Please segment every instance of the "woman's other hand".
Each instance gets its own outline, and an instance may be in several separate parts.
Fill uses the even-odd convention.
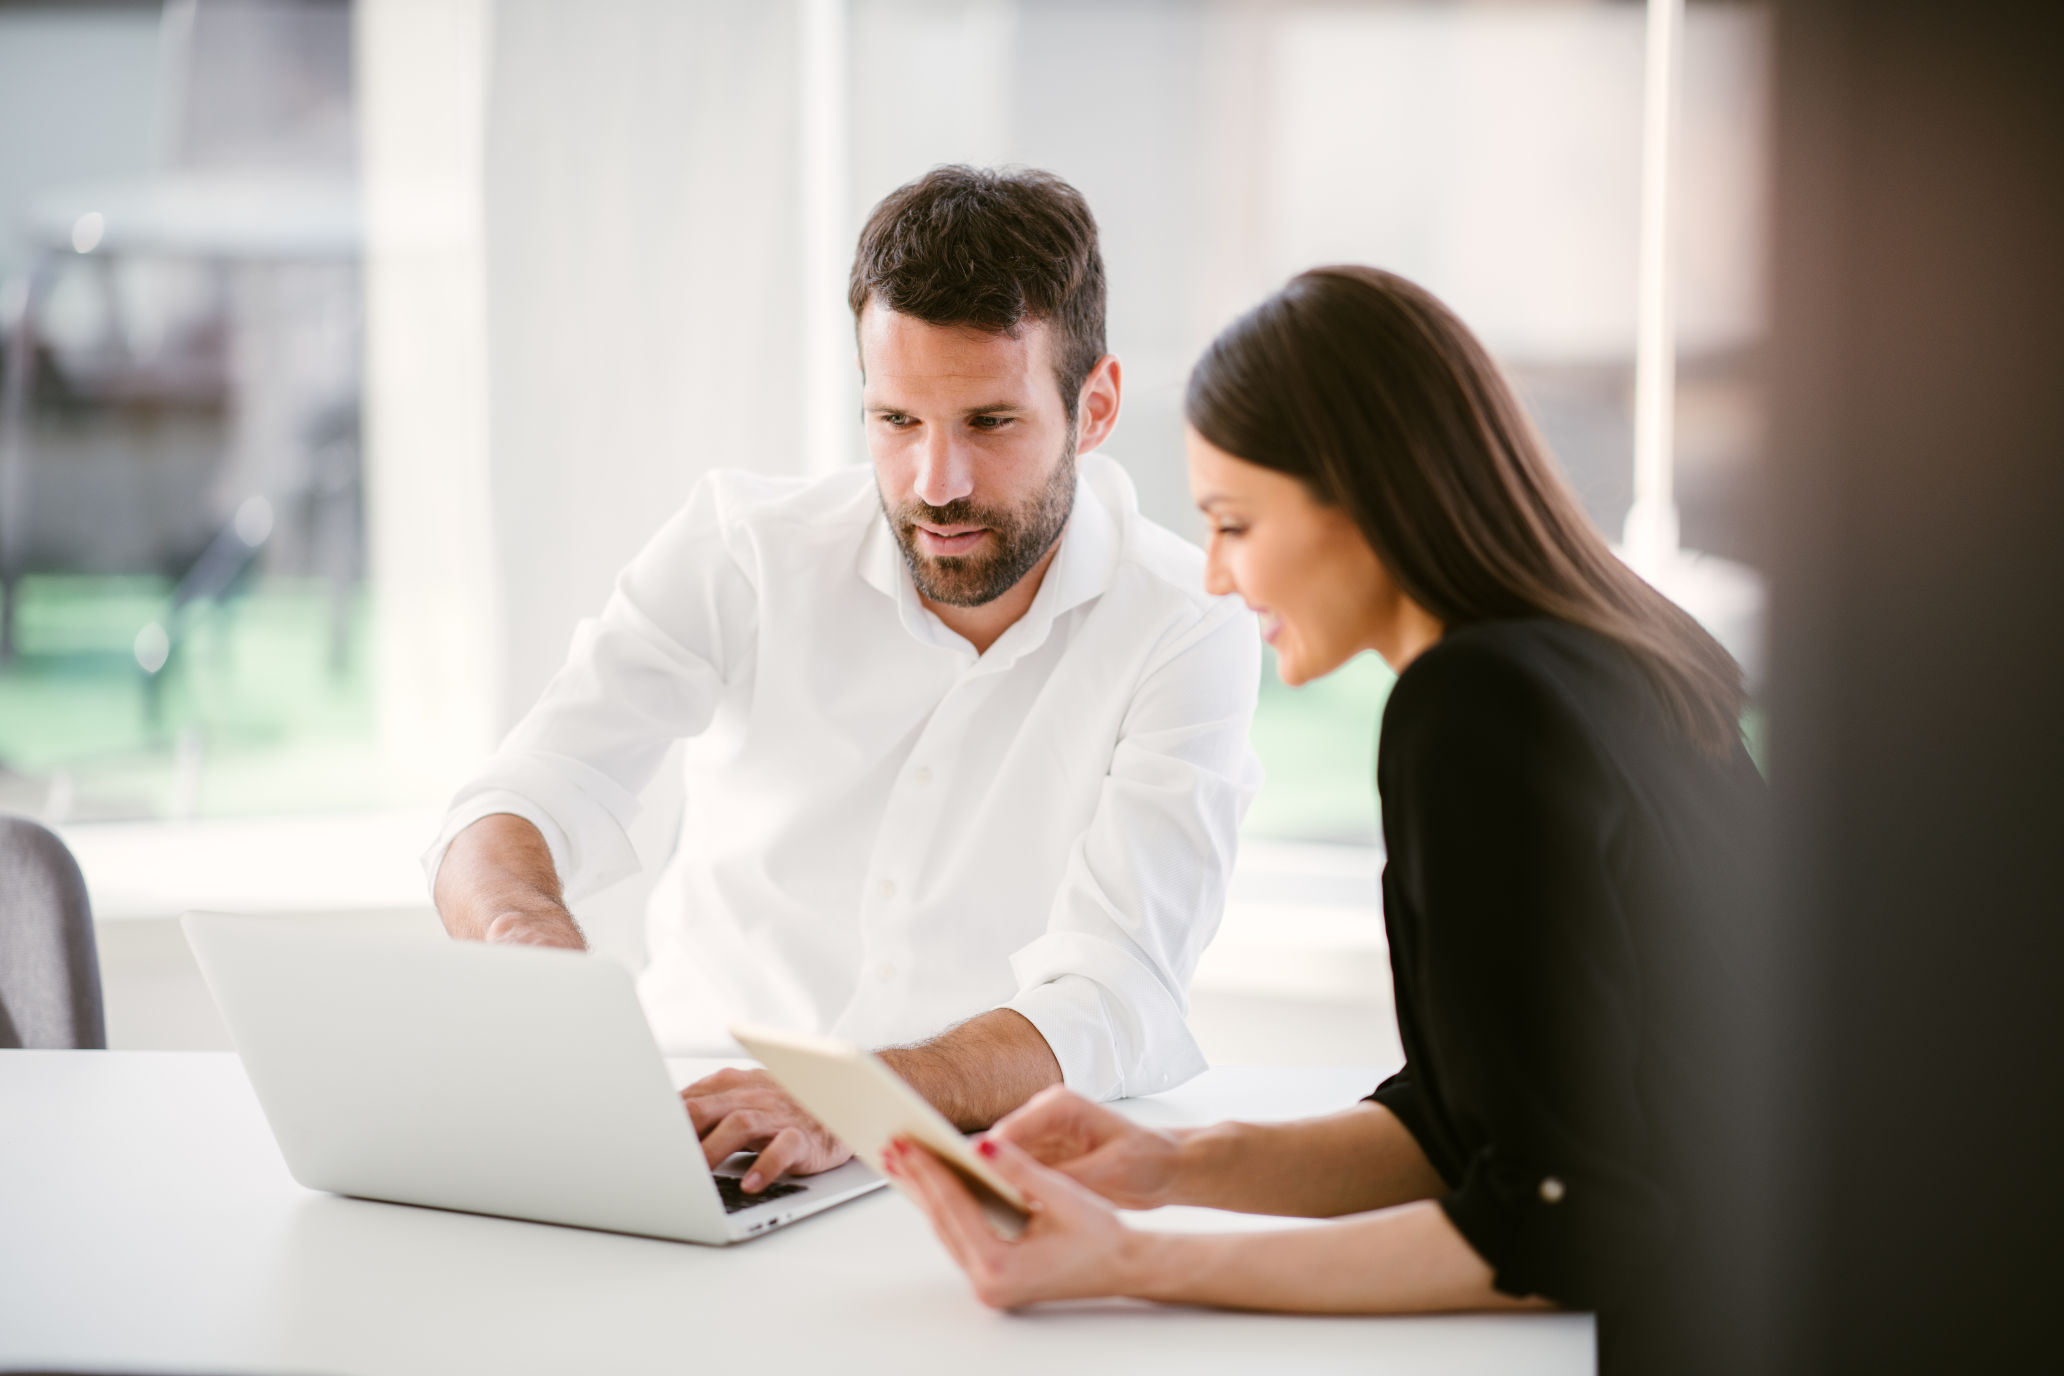
[[[929,1151],[900,1138],[885,1151],[884,1165],[926,1214],[941,1242],[967,1275],[977,1297],[985,1304],[1002,1310],[1044,1301],[1132,1294],[1153,1238],[1124,1227],[1110,1203],[1006,1142],[985,1138],[976,1145],[993,1168],[1020,1191],[1030,1206],[1028,1222],[1018,1238],[1008,1241],[999,1236],[962,1178]]]
[[[1123,1209],[1149,1209],[1176,1202],[1181,1160],[1180,1137],[1139,1126],[1117,1113],[1058,1086],[1047,1088],[996,1124],[986,1138],[1012,1146],[1032,1160],[1053,1169]]]

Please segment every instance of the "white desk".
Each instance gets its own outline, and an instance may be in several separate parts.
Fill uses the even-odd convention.
[[[0,1368],[46,1365],[82,1370],[338,1373],[523,1372],[1008,1373],[1077,1376],[1088,1371],[1574,1373],[1594,1370],[1594,1323],[1587,1314],[1333,1320],[1237,1314],[1110,1302],[1001,1314],[981,1308],[911,1206],[886,1191],[738,1247],[718,1249],[338,1198],[305,1191],[289,1178],[236,1059],[224,1053],[0,1052]],[[1281,1118],[1330,1109],[1368,1092],[1370,1071],[1224,1069],[1129,1109],[1143,1119],[1176,1124],[1224,1117]],[[1185,1210],[1151,1215],[1157,1226],[1242,1225],[1232,1217]],[[707,1067],[675,1062],[681,1083]]]

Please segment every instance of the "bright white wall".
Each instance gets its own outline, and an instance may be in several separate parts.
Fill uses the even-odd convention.
[[[446,791],[493,742],[492,706],[501,699],[505,600],[496,560],[490,500],[492,472],[482,175],[491,12],[487,0],[360,0],[356,10],[366,245],[364,422],[370,580],[376,607],[380,716],[389,764],[428,794]]]
[[[1286,14],[1276,29],[1265,80],[1275,96],[1265,161],[1263,254],[1275,278],[1328,261],[1375,261],[1440,293],[1501,357],[1524,360],[1626,359],[1634,337],[1645,11],[1634,5],[1541,4],[1530,6],[1311,6]],[[1679,346],[1693,351],[1741,344],[1761,331],[1761,141],[1739,126],[1741,110],[1761,107],[1766,16],[1757,8],[1697,5],[1687,12],[1679,132]]]
[[[805,472],[797,394],[796,36],[793,6],[629,0],[598,7],[526,0],[360,0],[358,33],[369,245],[367,434],[373,574],[380,609],[383,719],[394,761],[442,789],[454,785],[534,698],[563,657],[575,621],[600,609],[614,575],[712,466]]]
[[[801,429],[795,6],[702,0],[619,0],[607,5],[570,5],[557,0],[504,0],[495,7],[484,171],[493,527],[500,586],[512,610],[503,638],[497,721],[508,726],[561,662],[575,620],[600,608],[613,576],[711,467],[742,466],[765,472],[807,472]]]

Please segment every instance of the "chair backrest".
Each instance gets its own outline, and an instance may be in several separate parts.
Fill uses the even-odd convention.
[[[0,816],[0,1048],[101,1049],[106,1045],[99,967],[87,892],[82,873],[65,844],[48,829],[26,818]]]

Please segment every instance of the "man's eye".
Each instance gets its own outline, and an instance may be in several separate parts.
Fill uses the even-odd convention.
[[[973,417],[971,423],[976,429],[987,430],[997,430],[1005,427],[1010,424],[1012,418],[999,416],[985,416]]]
[[[1244,533],[1245,528],[1238,526],[1228,526],[1222,525],[1214,528],[1214,533],[1219,536],[1229,538],[1236,537]]]
[[[903,428],[912,423],[912,419],[906,415],[899,413],[885,413],[880,417],[884,422],[893,428]]]

